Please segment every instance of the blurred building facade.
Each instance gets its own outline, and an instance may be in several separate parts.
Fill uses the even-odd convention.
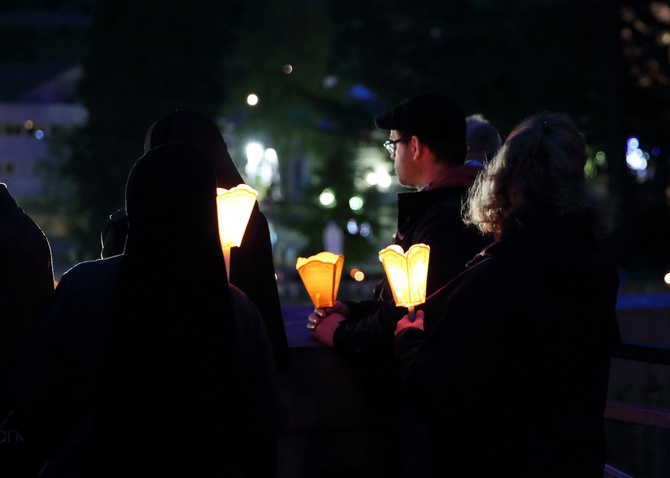
[[[43,193],[43,178],[39,173],[40,164],[53,160],[50,144],[53,140],[64,136],[74,128],[85,124],[87,117],[86,109],[80,104],[70,101],[73,89],[81,74],[80,67],[74,67],[30,90],[15,100],[0,102],[0,180],[7,184],[8,188],[17,199],[33,198]]]

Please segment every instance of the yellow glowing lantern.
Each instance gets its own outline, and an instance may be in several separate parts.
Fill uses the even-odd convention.
[[[217,188],[217,206],[219,233],[227,269],[228,278],[230,274],[230,251],[231,247],[239,247],[241,243],[253,208],[258,195],[257,191],[245,184],[241,184],[230,189]]]
[[[296,268],[307,291],[315,307],[319,308],[328,307],[332,307],[337,297],[344,261],[344,256],[340,254],[336,254],[329,252],[322,252],[307,258],[301,257],[297,259]]]
[[[426,285],[429,260],[430,246],[423,244],[414,244],[405,253],[401,246],[394,244],[380,251],[379,255],[389,283],[391,288],[396,306],[408,308],[410,320],[414,321],[414,307],[425,302],[426,294]]]

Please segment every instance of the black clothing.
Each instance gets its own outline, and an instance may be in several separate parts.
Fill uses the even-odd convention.
[[[52,462],[54,469],[62,469],[75,476],[89,477],[88,472],[90,448],[77,446],[79,441],[89,440],[100,414],[101,406],[96,400],[99,388],[104,387],[105,351],[115,329],[114,302],[118,292],[122,256],[79,264],[63,275],[56,292],[30,343],[26,361],[23,366],[17,396],[17,408],[22,418],[28,417],[33,432],[28,438],[39,439],[39,452]],[[232,286],[230,292],[233,321],[222,314],[212,316],[214,320],[225,321],[226,327],[236,332],[237,354],[234,363],[239,370],[236,387],[247,395],[237,408],[226,407],[223,399],[216,407],[222,414],[239,416],[240,427],[233,439],[248,446],[239,446],[238,453],[249,453],[249,443],[261,443],[251,451],[270,453],[265,448],[274,446],[266,442],[276,436],[284,420],[279,398],[270,346],[264,326],[256,308],[242,292]],[[211,413],[211,404],[204,412],[190,405],[180,413],[166,412],[167,408],[153,401],[150,405],[162,426],[157,430],[143,431],[147,426],[138,414],[146,411],[141,404],[129,402],[113,416],[106,412],[105,423],[117,419],[120,430],[110,433],[110,438],[121,436],[120,442],[133,443],[133,435],[141,447],[136,451],[147,456],[163,455],[161,441],[156,439],[160,429],[169,426],[180,436],[178,451],[186,453],[191,444],[180,420],[197,421],[199,416],[216,424],[219,413]],[[191,370],[173,345],[175,360],[162,362],[159,366],[165,370],[167,393],[173,394],[180,389],[179,385],[193,383],[183,375]],[[139,386],[125,367],[126,374],[118,378],[124,387]],[[211,350],[201,350],[202,360],[211,355]],[[120,464],[118,458],[112,458],[109,464]],[[131,363],[127,367],[141,368],[141,364]],[[228,361],[224,366],[233,368],[233,362]],[[209,387],[216,387],[216,382],[212,379]],[[181,334],[186,332],[178,328],[174,333]],[[125,463],[132,471],[134,463]],[[275,466],[268,462],[256,465]],[[147,355],[152,348],[146,343]],[[154,469],[150,463],[143,466]]]
[[[269,227],[267,219],[256,202],[253,209],[240,247],[231,247],[230,274],[230,281],[246,293],[257,306],[264,320],[272,345],[277,371],[284,371],[290,367],[290,357],[276,281]],[[215,169],[217,177],[217,187],[230,189],[244,182],[228,152],[227,147],[217,126],[210,120],[194,112],[177,110],[168,114],[160,119],[148,130],[145,141],[145,151],[165,143],[180,142],[194,146],[206,155]],[[127,230],[125,212],[123,208],[112,213],[102,232],[102,257],[109,257],[123,252]]]
[[[414,417],[412,411],[406,409],[397,395],[400,391],[393,349],[393,338],[397,323],[407,312],[406,307],[396,307],[386,276],[379,285],[376,299],[357,303],[345,300],[349,310],[348,319],[341,323],[336,330],[333,338],[336,349],[355,359],[364,358],[358,363],[366,368],[366,373],[373,376],[376,383],[382,383],[389,391],[387,402],[379,406],[386,408],[396,446],[396,459],[392,467],[398,477],[429,477],[433,466],[432,453],[432,441],[423,424]],[[481,167],[477,165],[461,165],[448,168],[443,177],[434,184],[420,191],[398,194],[398,229],[393,241],[406,251],[414,244],[422,243],[430,246],[429,267],[426,286],[427,295],[433,293],[466,268],[466,263],[491,242],[475,229],[465,226],[461,217],[461,204]]]
[[[9,192],[5,184],[0,183],[0,302],[2,309],[0,316],[0,437],[0,470],[17,470],[15,476],[29,476],[27,470],[25,475],[18,471],[20,467],[29,466],[31,458],[26,455],[26,448],[16,424],[9,398],[9,382],[14,371],[24,340],[38,315],[55,289],[50,245],[44,233],[16,202]]]
[[[615,266],[593,235],[590,222],[583,218],[572,218],[550,223],[528,226],[509,234],[486,249],[468,269],[426,300],[424,330],[406,329],[395,338],[396,351],[402,365],[402,380],[406,401],[433,431],[443,476],[466,477],[512,476],[602,477],[604,463],[604,414],[611,353],[619,338],[615,308],[618,289],[618,278]]]
[[[439,187],[423,191],[400,193],[398,197],[398,229],[393,242],[407,251],[413,244],[422,243],[430,246],[429,268],[426,287],[428,296],[465,269],[466,263],[491,242],[475,229],[466,227],[461,218],[461,202],[480,167],[472,166],[461,166],[454,169],[454,176],[460,178],[459,184],[447,187]],[[340,324],[334,335],[334,344],[337,349],[356,356],[376,356],[381,350],[392,358],[393,336],[397,322],[408,310],[403,307],[396,307],[386,276],[378,287],[377,299],[359,302],[344,301],[350,309],[349,318]]]
[[[269,340],[258,310],[242,292],[227,283],[225,263],[219,241],[214,174],[208,161],[197,150],[184,144],[171,144],[154,148],[137,161],[130,174],[126,194],[129,229],[124,255],[78,264],[64,275],[28,346],[15,391],[16,408],[32,427],[46,458],[51,460],[49,477],[173,476],[234,477],[274,475],[276,463],[271,460],[248,460],[258,450],[264,458],[272,455],[284,418]]]

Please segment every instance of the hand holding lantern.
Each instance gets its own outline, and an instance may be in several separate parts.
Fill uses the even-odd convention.
[[[217,206],[219,231],[228,277],[230,276],[230,247],[240,247],[253,207],[258,195],[257,191],[245,184],[241,184],[230,189],[217,188]]]
[[[396,306],[403,306],[408,308],[410,320],[415,320],[414,307],[425,302],[426,294],[426,284],[428,269],[430,246],[423,244],[413,244],[405,254],[399,245],[393,244],[380,251],[379,255],[391,288]]]
[[[336,254],[329,252],[321,252],[308,258],[298,257],[296,264],[296,268],[307,291],[313,303],[316,308],[332,307],[336,299],[338,293],[344,260],[344,256],[340,254]]]

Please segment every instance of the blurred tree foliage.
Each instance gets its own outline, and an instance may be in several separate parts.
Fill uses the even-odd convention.
[[[544,110],[564,111],[576,120],[594,151],[605,151],[607,161],[598,166],[598,172],[619,206],[620,255],[624,265],[670,259],[661,243],[667,243],[668,130],[667,94],[669,29],[668,2],[643,3],[626,0],[511,0],[499,3],[490,0],[416,1],[259,0],[212,2],[97,0],[90,32],[84,80],[79,91],[91,117],[65,173],[79,179],[79,212],[84,219],[81,234],[96,252],[99,229],[109,213],[122,205],[123,187],[129,168],[142,152],[143,135],[154,120],[172,108],[194,108],[211,117],[225,116],[234,126],[231,138],[255,137],[276,148],[280,159],[281,189],[273,191],[263,206],[272,219],[304,232],[308,252],[317,252],[323,227],[331,219],[342,225],[352,214],[344,198],[332,209],[320,209],[316,199],[325,186],[333,189],[339,199],[352,195],[357,148],[380,141],[371,121],[374,115],[415,92],[431,89],[442,90],[457,99],[468,113],[482,113],[496,125],[504,136],[526,116]],[[638,185],[625,164],[625,137],[636,133],[660,150],[653,179]],[[370,253],[370,244],[348,237],[352,257]],[[648,244],[653,250],[641,251],[636,242],[651,227],[659,244]],[[377,224],[380,215],[369,206],[359,218]],[[245,103],[246,95],[253,92],[261,99],[253,109]],[[373,95],[358,96],[353,93],[363,84]],[[310,171],[304,184],[296,179],[301,168]],[[651,216],[640,215],[644,204],[653,204]],[[382,207],[384,198],[370,197],[368,203]],[[631,222],[641,227],[631,233]]]
[[[218,116],[223,98],[223,54],[231,43],[230,26],[236,21],[234,4],[196,0],[187,2],[150,0],[139,2],[124,0],[97,0],[87,40],[88,54],[83,65],[85,75],[77,90],[89,114],[89,121],[73,142],[73,154],[63,171],[64,175],[78,179],[78,211],[80,230],[75,232],[82,242],[85,257],[100,254],[99,234],[110,213],[123,206],[125,182],[132,165],[142,154],[145,134],[153,122],[173,109],[193,109],[214,118]]]

